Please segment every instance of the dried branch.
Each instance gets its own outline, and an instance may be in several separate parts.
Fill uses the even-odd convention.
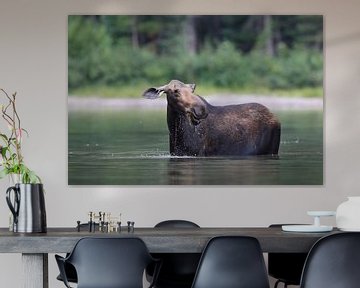
[[[23,131],[28,134],[26,130],[21,127],[21,121],[20,117],[16,108],[16,93],[14,93],[10,96],[5,90],[0,88],[0,92],[4,94],[7,101],[6,105],[1,105],[1,116],[9,126],[9,136],[5,135],[8,133],[0,133],[0,141],[2,141],[4,145],[0,145],[0,166],[4,167],[0,172],[0,178],[2,178],[9,174],[20,174],[22,179],[22,183],[41,183],[40,178],[23,163],[23,158],[21,150],[21,144]]]

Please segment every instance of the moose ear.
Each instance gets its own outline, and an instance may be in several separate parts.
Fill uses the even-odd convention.
[[[192,92],[194,92],[196,87],[196,84],[186,84],[188,87],[192,89]]]
[[[158,98],[163,94],[163,90],[160,90],[156,88],[152,87],[153,88],[150,88],[145,91],[144,92],[142,96],[145,98],[150,99],[154,99]]]

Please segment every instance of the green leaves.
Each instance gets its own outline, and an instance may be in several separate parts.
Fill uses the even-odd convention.
[[[2,179],[8,175],[9,173],[7,168],[5,168],[1,170],[0,173],[0,179]]]
[[[20,165],[20,173],[22,176],[22,183],[28,183],[32,184],[41,183],[41,179],[31,170],[24,165],[22,165],[24,164]]]
[[[30,170],[28,167],[23,164],[19,164],[21,165],[15,165],[9,169],[10,168],[3,168],[0,172],[0,179],[2,179],[11,174],[17,174],[21,175],[21,182],[24,183],[34,184],[41,183],[41,181],[40,177],[36,175],[34,171]]]
[[[8,142],[8,137],[4,134],[0,133],[0,139],[1,137],[4,142]]]
[[[211,87],[224,88],[234,91],[249,90],[263,90],[282,89],[291,90],[314,87],[318,88],[322,87],[323,77],[323,55],[322,51],[323,17],[319,15],[304,15],[300,16],[288,15],[257,15],[175,16],[144,15],[138,16],[95,16],[73,15],[68,17],[68,67],[69,93],[75,95],[81,91],[84,95],[102,95],[111,93],[117,97],[121,95],[128,96],[132,93],[138,96],[143,87],[167,82],[171,79],[179,79],[184,82],[194,82]],[[133,87],[133,91],[129,92],[123,86]]]
[[[21,151],[21,147],[23,135],[23,131],[28,137],[28,132],[20,126],[21,121],[16,108],[16,93],[10,95],[4,90],[0,88],[0,91],[8,102],[7,104],[0,103],[1,118],[4,120],[9,129],[8,135],[0,132],[0,166],[2,166],[2,170],[0,170],[0,179],[1,179],[8,175],[15,174],[20,175],[21,181],[23,183],[41,183],[41,179],[23,163],[23,157]]]

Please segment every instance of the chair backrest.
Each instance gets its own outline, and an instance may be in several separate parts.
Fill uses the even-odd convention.
[[[84,287],[119,288],[128,288],[143,287],[143,274],[145,269],[153,260],[144,242],[138,238],[82,238],[77,243],[67,260],[70,263],[75,267],[78,279],[78,288]]]
[[[190,287],[193,281],[200,258],[200,253],[160,253],[155,255],[155,257],[162,260],[162,266],[157,280],[156,287],[162,288],[163,287]],[[156,224],[154,228],[169,228],[173,229],[180,228],[200,228],[200,226],[193,222],[186,220],[166,220]],[[152,271],[149,269],[147,274],[152,275]]]
[[[269,284],[265,264],[260,245],[256,238],[244,236],[221,236],[210,239],[202,255],[195,277],[192,288],[268,288]]]
[[[347,233],[343,233],[333,234],[322,238],[316,242],[310,251],[306,261],[301,281],[301,288],[356,288],[360,287],[360,232],[349,232]]]
[[[156,224],[154,227],[157,228],[200,228],[200,226],[193,222],[186,220],[166,220]]]
[[[269,275],[289,285],[299,285],[300,283],[301,276],[304,265],[307,255],[307,253],[268,253],[268,271]],[[281,228],[282,225],[291,225],[289,224],[270,224],[269,228]]]

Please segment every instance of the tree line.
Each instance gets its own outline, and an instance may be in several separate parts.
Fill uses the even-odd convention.
[[[264,87],[270,89],[289,89],[307,87],[321,87],[323,74],[323,17],[315,15],[297,16],[292,15],[286,16],[260,15],[249,16],[235,15],[213,16],[183,15],[161,16],[148,15],[136,16],[102,16],[98,15],[84,16],[75,15],[68,18],[68,48],[69,90],[84,86],[101,85],[136,85],[140,83],[162,84],[172,79],[195,82],[201,82],[207,85],[219,87],[229,87],[241,89],[245,87]]]

